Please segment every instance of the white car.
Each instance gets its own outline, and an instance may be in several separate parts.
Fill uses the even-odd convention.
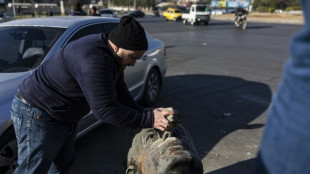
[[[116,13],[111,9],[103,9],[99,11],[100,16],[105,17],[116,17]]]
[[[224,9],[211,9],[211,15],[222,15],[226,13],[226,10]]]
[[[0,174],[8,174],[13,172],[17,165],[17,149],[15,135],[10,116],[10,109],[12,101],[17,91],[19,84],[28,76],[43,62],[49,59],[56,51],[70,42],[86,35],[97,33],[108,33],[119,24],[120,19],[116,18],[102,18],[86,16],[82,17],[74,16],[67,16],[64,17],[37,18],[11,21],[0,24],[0,87]],[[162,84],[162,80],[166,72],[167,67],[166,63],[164,43],[158,39],[152,38],[146,31],[149,47],[143,58],[137,61],[135,66],[126,68],[125,73],[125,81],[132,95],[137,101],[141,101],[146,105],[151,105],[155,102],[160,90]],[[86,132],[101,124],[90,111],[79,123],[78,138]]]
[[[207,26],[210,20],[210,14],[208,6],[207,6],[203,4],[193,4],[190,8],[189,12],[187,13],[182,13],[183,24],[191,23],[189,24],[194,25],[201,23],[203,23]]]

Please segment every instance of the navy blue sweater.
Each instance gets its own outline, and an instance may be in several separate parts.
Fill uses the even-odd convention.
[[[52,116],[64,122],[77,122],[91,110],[97,118],[105,122],[118,126],[133,128],[140,128],[153,127],[154,119],[153,111],[150,109],[144,109],[136,104],[129,92],[124,80],[124,75],[123,71],[119,71],[112,53],[109,48],[107,42],[107,36],[103,34],[94,34],[82,38],[72,42],[57,52],[52,58],[45,62],[38,68],[27,78],[23,82],[19,88],[21,95],[33,106],[43,109]]]

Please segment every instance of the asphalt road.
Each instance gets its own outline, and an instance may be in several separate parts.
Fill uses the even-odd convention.
[[[218,21],[212,20],[208,26],[202,24],[198,26],[184,25],[180,22],[164,22],[163,18],[148,16],[142,19],[138,19],[141,23],[152,36],[163,41],[166,45],[168,69],[161,94],[158,101],[154,107],[172,107],[180,112],[182,123],[191,133],[204,166],[204,173],[213,174],[229,174],[233,173],[252,174],[254,163],[269,107],[274,93],[281,78],[283,65],[289,56],[289,43],[292,35],[301,29],[302,25],[293,25],[262,23],[249,23],[247,30],[236,29],[231,21]],[[100,174],[124,174],[125,170],[121,157],[127,154],[123,151],[126,135],[126,129],[120,128],[105,124],[79,139],[76,144],[76,157],[71,174]]]

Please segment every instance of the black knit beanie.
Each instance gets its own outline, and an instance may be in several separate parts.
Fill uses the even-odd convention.
[[[144,29],[133,17],[129,16],[125,16],[121,18],[120,23],[115,29],[110,32],[109,36],[109,40],[114,44],[120,48],[122,48],[128,50],[147,50],[148,48],[148,43]]]

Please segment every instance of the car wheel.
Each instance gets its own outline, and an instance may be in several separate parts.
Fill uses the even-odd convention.
[[[147,106],[152,106],[155,102],[159,95],[161,84],[161,78],[159,73],[158,70],[157,70],[153,68],[149,73],[146,82],[143,96],[141,100],[142,105]]]
[[[243,24],[242,28],[244,31],[247,27],[247,21],[244,21]]]
[[[168,21],[167,17],[166,19],[165,17],[165,21]]]
[[[191,25],[194,26],[195,24],[194,20],[191,20]]]
[[[208,22],[203,23],[206,25],[207,25],[210,23]]]
[[[0,137],[1,140],[0,145],[0,173],[3,174],[9,174],[13,173],[17,166],[18,166],[17,161],[18,152],[17,147],[17,143],[14,130],[13,127],[9,129]]]

